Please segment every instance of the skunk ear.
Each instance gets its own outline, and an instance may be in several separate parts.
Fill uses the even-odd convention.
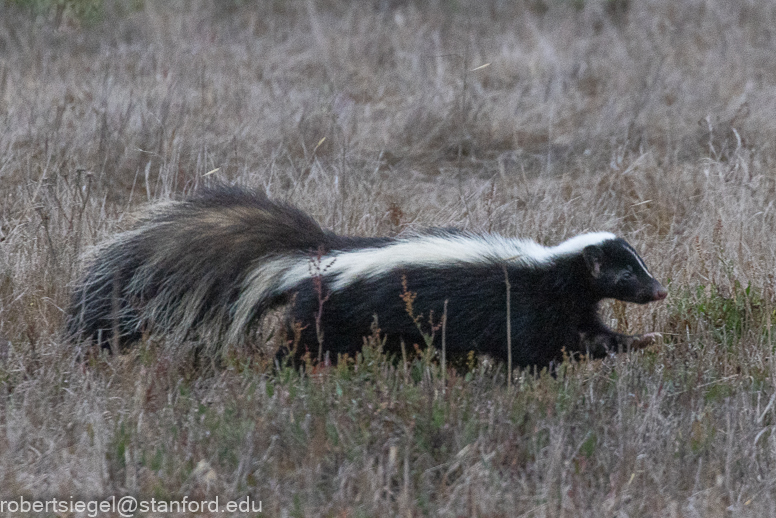
[[[583,249],[583,256],[589,271],[594,278],[598,278],[601,273],[601,266],[604,254],[602,249],[598,246],[594,245],[590,245]]]

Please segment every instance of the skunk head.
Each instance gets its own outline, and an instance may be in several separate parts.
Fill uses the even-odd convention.
[[[627,302],[643,304],[664,299],[667,295],[667,291],[649,272],[644,262],[632,247],[622,238],[606,239],[600,243],[587,246],[583,249],[582,254],[592,279],[592,286],[596,296],[603,298],[611,298]]]

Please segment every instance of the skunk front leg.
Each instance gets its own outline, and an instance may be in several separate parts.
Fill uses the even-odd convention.
[[[658,332],[654,332],[637,335],[629,335],[615,332],[601,323],[599,325],[593,326],[580,332],[580,352],[585,353],[592,358],[603,358],[609,355],[623,352],[639,350],[654,344],[662,335]]]

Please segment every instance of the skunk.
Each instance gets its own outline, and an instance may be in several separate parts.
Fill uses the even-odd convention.
[[[509,327],[514,365],[544,367],[568,354],[587,354],[596,357],[650,343],[657,333],[631,336],[613,332],[598,317],[598,303],[607,298],[642,304],[666,298],[667,290],[651,275],[638,253],[624,240],[606,232],[582,234],[549,248],[532,241],[442,228],[401,238],[340,236],[321,228],[310,216],[292,206],[242,188],[221,185],[205,189],[187,199],[159,204],[148,212],[133,229],[119,234],[94,250],[80,281],[74,288],[67,318],[67,333],[75,340],[91,339],[104,347],[123,347],[152,333],[174,340],[198,340],[215,348],[246,341],[269,309],[287,307],[287,330],[297,330],[297,351],[326,351],[334,361],[339,354],[356,355],[376,324],[389,345],[433,343],[440,347],[443,333],[449,353],[473,351],[506,360]]]

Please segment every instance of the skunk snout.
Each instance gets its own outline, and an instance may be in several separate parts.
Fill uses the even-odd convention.
[[[659,283],[655,281],[655,285],[653,289],[653,300],[658,301],[662,300],[666,298],[668,294],[667,290]]]

